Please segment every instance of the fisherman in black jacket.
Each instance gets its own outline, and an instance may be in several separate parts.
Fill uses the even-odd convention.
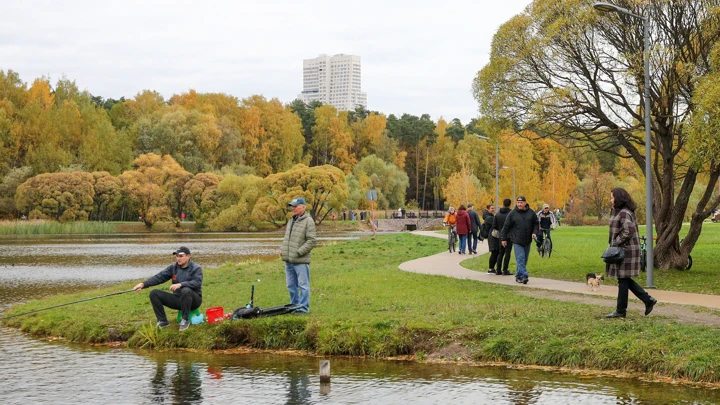
[[[184,331],[190,326],[189,315],[192,310],[199,308],[202,302],[202,288],[203,275],[201,267],[194,262],[190,261],[190,250],[183,246],[173,253],[176,257],[176,263],[169,266],[157,274],[134,287],[135,291],[164,283],[169,280],[173,280],[169,288],[172,293],[156,289],[150,292],[150,298],[157,320],[157,327],[167,327],[169,323],[164,310],[164,306],[182,311],[182,319],[179,327],[179,331]]]
[[[508,246],[508,239],[513,245],[515,252],[515,256],[517,267],[517,271],[515,277],[517,283],[528,284],[528,273],[526,267],[530,252],[532,242],[537,236],[539,225],[536,213],[530,209],[524,196],[517,196],[517,206],[508,215],[500,234],[500,238],[502,242],[502,246]]]
[[[508,244],[507,246],[500,245],[497,258],[497,266],[496,275],[511,275],[508,269],[511,250],[512,252],[512,244]],[[510,206],[512,200],[507,198],[503,200],[503,207],[500,208],[498,213],[493,218],[492,230],[491,233],[495,233],[499,240],[500,232],[504,225],[506,218],[511,211]]]

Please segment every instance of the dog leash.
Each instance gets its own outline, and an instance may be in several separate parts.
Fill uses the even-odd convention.
[[[553,254],[557,254],[559,255],[568,261],[574,264],[580,268],[582,269],[586,269],[588,267],[585,267],[565,256],[559,252],[553,247],[552,252]]]

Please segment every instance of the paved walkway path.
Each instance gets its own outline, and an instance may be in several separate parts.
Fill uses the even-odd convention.
[[[510,285],[520,288],[531,288],[583,294],[605,297],[617,298],[618,286],[604,285],[596,291],[590,290],[585,282],[573,282],[533,277],[531,266],[529,283],[525,285],[516,283],[514,276],[499,276],[479,271],[468,270],[459,264],[463,261],[477,256],[474,255],[462,255],[446,252],[402,263],[399,268],[405,271],[424,274],[439,275],[462,279],[468,279],[492,283]],[[720,296],[651,289],[647,291],[661,303],[668,303],[686,305],[692,305],[716,309],[720,309]],[[448,236],[430,231],[415,231],[411,233],[416,235],[436,237],[446,239]],[[487,243],[478,244],[478,255],[488,253]],[[630,298],[635,299],[634,295],[630,293]]]

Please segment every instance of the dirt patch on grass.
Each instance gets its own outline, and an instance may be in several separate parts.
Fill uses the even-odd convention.
[[[715,326],[720,325],[720,315],[715,311],[711,311],[688,306],[673,304],[664,304],[661,302],[654,307],[651,317],[660,317],[686,324],[702,325],[707,326]],[[606,298],[581,294],[576,294],[553,291],[526,289],[516,291],[517,293],[534,298],[544,298],[567,302],[572,302],[598,306],[598,318],[602,318],[608,313],[612,312],[617,304],[615,298]],[[640,302],[631,300],[628,306],[628,318],[640,317],[644,316],[644,304]]]
[[[469,361],[471,358],[471,353],[469,349],[463,345],[457,342],[454,342],[430,354],[426,358],[426,360],[431,361],[438,361],[440,360],[457,362],[460,361]]]

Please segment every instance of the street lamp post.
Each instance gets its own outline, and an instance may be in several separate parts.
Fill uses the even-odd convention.
[[[652,203],[652,182],[651,159],[651,128],[650,105],[650,79],[649,56],[649,22],[648,18],[633,13],[626,9],[611,3],[605,2],[597,2],[592,6],[597,10],[603,12],[617,12],[642,20],[644,28],[644,78],[645,86],[644,90],[645,106],[645,152],[646,202],[647,262],[646,266],[647,272],[647,279],[646,283],[648,288],[655,288],[654,282],[653,263],[653,226]]]
[[[516,189],[515,172],[515,168],[506,166],[504,166],[500,169],[510,169],[512,170],[513,188],[513,201],[516,201]]]
[[[495,212],[498,212],[499,204],[499,142],[496,138],[496,153],[495,164],[496,168],[495,173]],[[490,137],[474,134],[478,137],[490,141]]]

